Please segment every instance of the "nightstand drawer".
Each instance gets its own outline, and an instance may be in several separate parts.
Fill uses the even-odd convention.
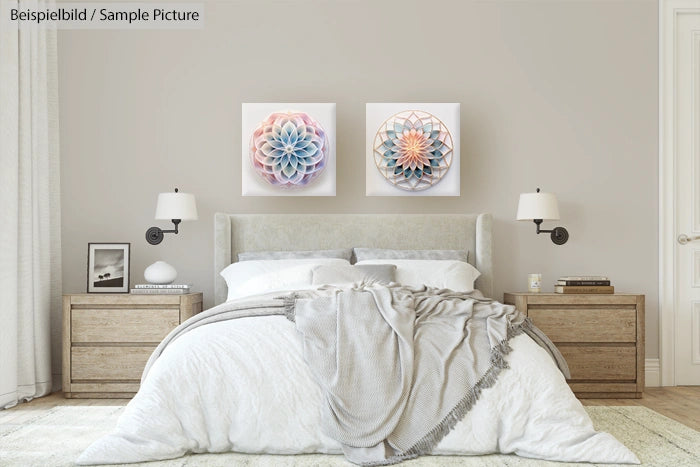
[[[180,323],[179,309],[103,309],[73,309],[71,319],[71,340],[75,343],[95,342],[120,343],[132,342],[147,343],[158,343]]]
[[[63,298],[63,390],[66,398],[120,398],[133,396],[139,388],[141,375],[148,359],[158,344],[175,328],[182,322],[202,311],[203,297],[201,293],[182,294],[66,294]]]
[[[598,342],[602,343],[613,342],[624,342],[635,343],[637,334],[636,325],[637,316],[635,308],[608,308],[604,309],[579,307],[573,308],[540,308],[534,306],[528,309],[528,316],[533,322],[538,327],[555,343],[569,342],[573,343],[582,342]]]
[[[604,397],[617,398],[628,397],[639,398],[643,395],[645,373],[644,364],[645,295],[618,293],[612,294],[506,293],[503,302],[513,305],[532,320],[556,345],[566,360],[571,372],[571,378],[566,381],[579,398],[599,398]]]
[[[635,381],[637,376],[636,369],[636,347],[631,345],[627,346],[604,346],[582,345],[557,345],[559,350],[567,362],[571,375],[570,381]]]
[[[112,347],[108,346],[96,347],[86,347],[73,347],[71,358],[71,380],[126,380],[139,381],[146,363],[156,346],[125,347]]]

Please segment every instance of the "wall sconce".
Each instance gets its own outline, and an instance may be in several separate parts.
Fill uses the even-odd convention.
[[[179,192],[177,187],[173,193],[160,193],[158,196],[155,219],[167,219],[171,220],[175,228],[171,230],[163,230],[158,227],[152,227],[148,229],[145,236],[148,243],[152,245],[156,245],[162,242],[165,233],[173,233],[178,234],[178,229],[179,223],[183,220],[197,220],[198,218],[195,197],[193,194]]]
[[[559,212],[557,200],[554,194],[550,193],[541,193],[538,187],[536,193],[524,193],[520,195],[517,213],[517,220],[533,220],[537,227],[536,233],[550,233],[551,240],[558,245],[562,245],[567,242],[569,235],[567,230],[562,227],[556,227],[551,230],[541,230],[540,226],[543,220],[559,220]]]

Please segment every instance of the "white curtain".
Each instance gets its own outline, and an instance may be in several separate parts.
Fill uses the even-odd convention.
[[[0,409],[10,407],[22,401],[50,393],[52,388],[52,333],[55,347],[60,350],[61,296],[60,206],[58,136],[58,112],[56,46],[56,30],[43,27],[13,27],[7,18],[0,18],[0,319]],[[20,0],[20,7],[51,7],[53,2]],[[7,15],[11,6],[17,6],[18,1],[0,0],[1,15]],[[60,354],[54,352],[55,368],[60,371]]]

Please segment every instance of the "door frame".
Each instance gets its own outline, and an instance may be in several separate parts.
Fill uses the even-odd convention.
[[[675,386],[675,328],[677,285],[675,274],[675,250],[676,246],[675,229],[676,212],[675,205],[676,132],[677,126],[675,83],[676,74],[675,45],[677,16],[684,14],[700,14],[700,2],[696,0],[659,0],[659,337],[660,377],[662,386]]]

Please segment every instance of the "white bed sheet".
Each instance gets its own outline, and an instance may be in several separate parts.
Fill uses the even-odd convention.
[[[126,408],[113,432],[92,444],[77,460],[77,464],[126,463],[179,457],[188,452],[228,452],[288,454],[309,453],[342,453],[341,445],[321,433],[322,395],[302,358],[302,345],[293,323],[280,315],[238,319],[206,325],[186,333],[169,345],[151,369],[138,393]],[[548,354],[525,334],[511,339],[512,350],[507,359],[512,367],[502,372],[496,384],[484,392],[471,411],[437,447],[434,454],[462,454],[513,453],[523,456],[550,460],[622,463],[639,463],[637,457],[609,434],[595,432],[589,417]]]

